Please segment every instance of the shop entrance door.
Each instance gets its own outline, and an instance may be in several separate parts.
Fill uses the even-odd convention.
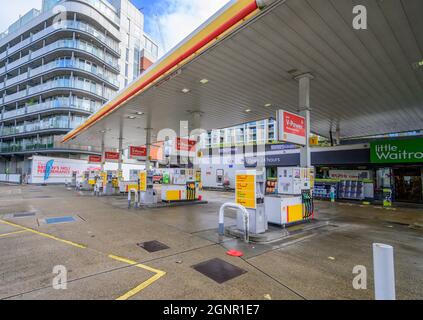
[[[414,168],[400,168],[394,169],[395,185],[395,200],[401,202],[406,202],[419,203],[423,202],[422,188],[422,174],[420,168]]]

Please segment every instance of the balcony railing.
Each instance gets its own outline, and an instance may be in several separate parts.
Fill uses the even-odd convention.
[[[49,139],[48,141],[42,141],[38,142],[36,141],[24,142],[20,142],[13,144],[8,144],[4,143],[0,148],[0,152],[3,153],[19,152],[39,150],[52,150],[56,149],[73,150],[83,151],[97,153],[101,152],[100,148],[96,148],[88,146],[84,146],[76,144],[68,143],[61,143],[61,136],[57,136],[53,139]]]
[[[15,126],[5,126],[0,132],[0,136],[7,136],[20,134],[33,132],[45,130],[64,129],[71,130],[78,125],[70,123],[66,120],[54,120],[52,121],[42,121]]]
[[[26,90],[21,91],[4,97],[4,104],[16,100],[20,100],[28,96],[40,93],[41,92],[53,89],[63,88],[76,89],[83,90],[104,98],[105,100],[109,100],[116,92],[110,89],[105,87],[103,91],[103,85],[101,85],[86,81],[71,79],[59,79],[55,80],[49,81],[48,82],[31,87]]]
[[[37,104],[29,105],[25,108],[25,107],[9,111],[4,112],[1,119],[4,120],[21,116],[28,114],[40,112],[45,110],[49,110],[57,108],[66,108],[85,111],[92,113],[96,111],[103,105],[99,102],[83,101],[76,99],[62,98],[64,99],[59,99],[41,103]]]
[[[104,62],[109,65],[116,69],[119,69],[119,65],[118,60],[114,57],[93,45],[79,40],[62,39],[48,45],[8,64],[7,66],[7,70],[11,70],[16,67],[33,60],[51,51],[58,49],[76,49],[84,51],[89,53],[97,57]]]
[[[0,89],[7,87],[24,80],[55,69],[62,68],[64,69],[69,68],[77,69],[85,71],[95,75],[117,87],[119,87],[119,82],[116,76],[112,76],[108,75],[108,71],[101,67],[95,66],[82,62],[78,60],[56,60],[49,63],[30,70],[22,74],[15,77],[11,78],[0,84]]]
[[[69,29],[73,29],[82,31],[90,34],[104,43],[108,46],[118,54],[120,54],[119,43],[98,30],[87,23],[79,21],[67,20],[52,25],[36,33],[20,42],[12,47],[9,48],[8,51],[3,51],[0,55],[0,60],[5,58],[7,54],[10,55],[15,53],[22,48],[40,39],[56,30]],[[97,1],[93,1],[96,3]]]

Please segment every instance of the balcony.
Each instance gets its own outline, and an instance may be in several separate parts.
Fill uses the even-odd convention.
[[[40,131],[53,130],[65,130],[69,131],[81,124],[81,122],[70,122],[67,116],[63,116],[59,118],[52,118],[34,122],[28,123],[23,124],[15,126],[5,126],[0,132],[0,136],[3,137],[21,135],[26,133],[35,134]]]
[[[116,76],[115,77],[107,75],[108,71],[101,67],[95,67],[86,63],[76,60],[56,60],[49,63],[30,70],[22,74],[7,80],[3,83],[0,83],[0,89],[6,88],[22,81],[41,74],[47,72],[57,69],[76,69],[88,72],[97,76],[103,80],[109,83],[118,88],[119,86],[119,82]]]
[[[103,86],[87,81],[67,79],[58,79],[56,80],[48,81],[48,82],[31,87],[26,90],[21,91],[4,97],[4,103],[8,103],[17,100],[21,100],[29,96],[38,94],[42,92],[54,89],[73,89],[82,90],[98,96],[105,100],[109,100],[116,92],[105,87],[103,92]]]
[[[110,7],[111,5],[106,3],[102,1],[94,0],[83,0],[83,2],[85,2],[91,5],[91,6],[95,8],[102,14],[117,25],[119,26],[120,24],[120,19],[116,12],[111,8]]]
[[[70,29],[80,31],[87,33],[91,35],[113,50],[116,54],[120,55],[119,43],[85,22],[69,20],[61,21],[60,23],[52,25],[35,34],[12,47],[5,51],[0,54],[0,60],[4,59],[7,55],[11,55],[15,53],[21,49],[54,32],[58,30],[65,30]]]
[[[3,115],[2,120],[5,120],[22,117],[30,114],[34,114],[39,113],[46,110],[63,109],[71,109],[79,111],[83,111],[93,113],[99,109],[103,105],[99,102],[94,103],[90,101],[84,100],[64,98],[54,100],[37,104],[29,105],[25,108],[25,107],[22,108],[4,112]]]
[[[0,153],[8,153],[42,151],[67,150],[73,150],[81,152],[94,153],[100,153],[102,149],[88,146],[83,146],[78,144],[68,143],[61,143],[62,136],[56,136],[53,138],[47,139],[47,141],[35,141],[37,140],[22,142],[24,141],[18,141],[14,144],[12,143],[8,144],[4,143],[0,148]]]
[[[29,37],[15,45],[15,46],[9,48],[8,53],[8,55],[10,55],[16,52],[22,48],[30,44],[31,42],[31,37]]]
[[[10,111],[4,112],[3,115],[2,120],[15,117],[26,114],[25,113],[25,108],[20,108],[22,109],[17,109]]]
[[[50,44],[21,58],[8,64],[5,70],[9,71],[15,68],[24,64],[40,57],[52,51],[59,49],[75,49],[84,51],[98,58],[113,68],[119,71],[119,65],[118,60],[102,50],[88,43],[77,40],[63,39]]]

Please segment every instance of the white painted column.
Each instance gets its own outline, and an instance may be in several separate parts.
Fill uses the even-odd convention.
[[[150,170],[151,168],[151,163],[150,159],[151,155],[151,148],[152,128],[148,127],[146,129],[146,160],[145,162],[146,170]]]
[[[151,122],[151,112],[148,112],[146,116],[147,116],[146,131],[146,160],[145,162],[146,170],[150,170],[151,168],[151,163],[150,159],[151,155],[152,133]]]
[[[340,128],[341,127],[337,126],[336,131],[336,145],[340,145],[341,143],[341,139]]]
[[[122,171],[123,155],[123,118],[120,123],[119,134],[119,138],[118,143],[119,143],[118,147],[119,153],[118,168],[118,172],[120,172]]]
[[[300,163],[301,167],[312,167],[311,160],[310,135],[311,120],[310,119],[310,81],[314,78],[312,74],[306,73],[295,78],[299,83],[299,106],[300,114],[305,117],[306,123],[306,145],[303,147],[301,147],[300,158]]]
[[[105,138],[105,134],[104,132],[102,136],[101,147],[101,171],[104,171],[105,159],[105,141],[104,143]]]

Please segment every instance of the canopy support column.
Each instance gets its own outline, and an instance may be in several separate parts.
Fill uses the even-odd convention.
[[[336,133],[336,145],[340,145],[341,143],[341,137],[340,128],[341,127],[337,126]]]
[[[118,143],[119,143],[118,149],[119,153],[118,168],[118,172],[120,173],[122,172],[123,154],[123,121],[122,119],[120,123],[119,134],[119,139]]]
[[[305,117],[306,125],[306,145],[301,148],[300,159],[300,163],[301,167],[312,167],[311,160],[310,137],[310,123],[311,125],[310,116],[310,81],[314,78],[312,74],[306,73],[295,78],[299,83],[299,106],[300,114]]]
[[[146,127],[146,160],[145,162],[146,170],[150,170],[151,168],[151,148],[152,128],[148,127],[147,129]]]
[[[147,115],[146,132],[146,157],[145,166],[146,170],[151,170],[151,153],[152,137],[151,118],[151,113],[150,111]]]
[[[104,171],[105,159],[105,141],[104,143],[105,138],[105,134],[103,132],[102,136],[101,145],[101,169],[102,173]]]

